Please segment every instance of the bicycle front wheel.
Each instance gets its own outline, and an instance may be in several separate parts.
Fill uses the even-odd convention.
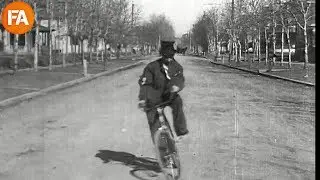
[[[154,138],[155,146],[157,158],[162,171],[167,177],[167,178],[171,180],[172,179],[177,180],[180,176],[181,172],[180,161],[178,154],[177,148],[174,140],[169,130],[159,130],[155,133]]]

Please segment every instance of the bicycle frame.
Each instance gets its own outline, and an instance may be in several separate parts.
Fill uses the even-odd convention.
[[[158,131],[160,130],[161,131],[168,130],[170,133],[173,139],[174,137],[174,135],[171,129],[170,125],[165,116],[164,111],[164,107],[159,107],[158,106],[157,111],[159,115],[160,128],[159,126]]]
[[[179,159],[177,152],[176,146],[175,144],[174,135],[170,125],[165,115],[164,110],[164,108],[172,101],[167,101],[165,102],[148,109],[145,110],[148,111],[149,111],[156,108],[159,117],[158,119],[160,123],[160,127],[156,130],[154,138],[155,146],[158,147],[159,143],[158,145],[156,144],[160,141],[155,140],[158,139],[161,133],[163,133],[163,132],[168,134],[168,137],[173,144],[169,147],[173,152],[170,152],[175,154],[176,155],[171,156],[169,162],[173,164],[170,165],[176,164],[178,167],[177,173],[172,169],[171,168],[172,172],[170,173],[166,172],[166,170],[164,171],[163,172],[167,175],[165,176],[171,180],[172,178],[169,177],[174,177],[174,179],[176,179],[180,177],[180,163],[178,159]],[[158,158],[161,169],[163,170],[163,165],[161,161],[161,158],[160,151],[156,148]],[[175,176],[176,173],[179,175]],[[171,146],[173,149],[170,148]]]
[[[167,101],[166,101],[155,106],[150,108],[146,108],[145,111],[149,111],[155,109],[156,109],[159,116],[160,128],[159,126],[158,130],[169,130],[169,131],[173,139],[174,137],[174,135],[171,128],[169,123],[166,118],[164,112],[164,108],[169,105],[172,101],[173,100],[169,100]]]

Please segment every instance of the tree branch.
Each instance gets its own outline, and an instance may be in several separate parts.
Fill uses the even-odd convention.
[[[299,21],[295,14],[291,12],[291,11],[286,9],[286,11],[290,13],[294,18],[299,27],[304,30],[304,28]]]
[[[311,15],[306,19],[307,21],[316,16],[314,15],[316,14],[312,15]]]

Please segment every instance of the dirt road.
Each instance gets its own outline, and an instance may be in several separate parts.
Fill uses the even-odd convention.
[[[184,100],[184,107],[190,132],[190,140],[179,145],[183,168],[182,180],[197,180],[266,179],[270,180],[315,179],[315,90],[309,87],[249,74],[243,72],[212,65],[205,61],[200,61],[193,57],[181,56],[176,58],[185,67],[186,87],[181,94]],[[163,179],[155,160],[145,114],[137,109],[138,79],[143,67],[138,67],[133,69],[110,76],[100,78],[91,82],[26,102],[14,107],[6,109],[0,112],[0,180],[108,180]]]

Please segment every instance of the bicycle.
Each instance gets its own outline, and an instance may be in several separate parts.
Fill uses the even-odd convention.
[[[149,111],[155,109],[156,107],[159,118],[160,126],[155,132],[153,137],[155,145],[157,159],[160,167],[162,171],[165,175],[168,180],[177,180],[180,178],[181,172],[180,160],[173,133],[169,123],[164,113],[164,108],[168,105],[169,105],[171,101],[169,101],[171,100],[164,102],[153,107],[146,109],[145,110],[145,111]]]

